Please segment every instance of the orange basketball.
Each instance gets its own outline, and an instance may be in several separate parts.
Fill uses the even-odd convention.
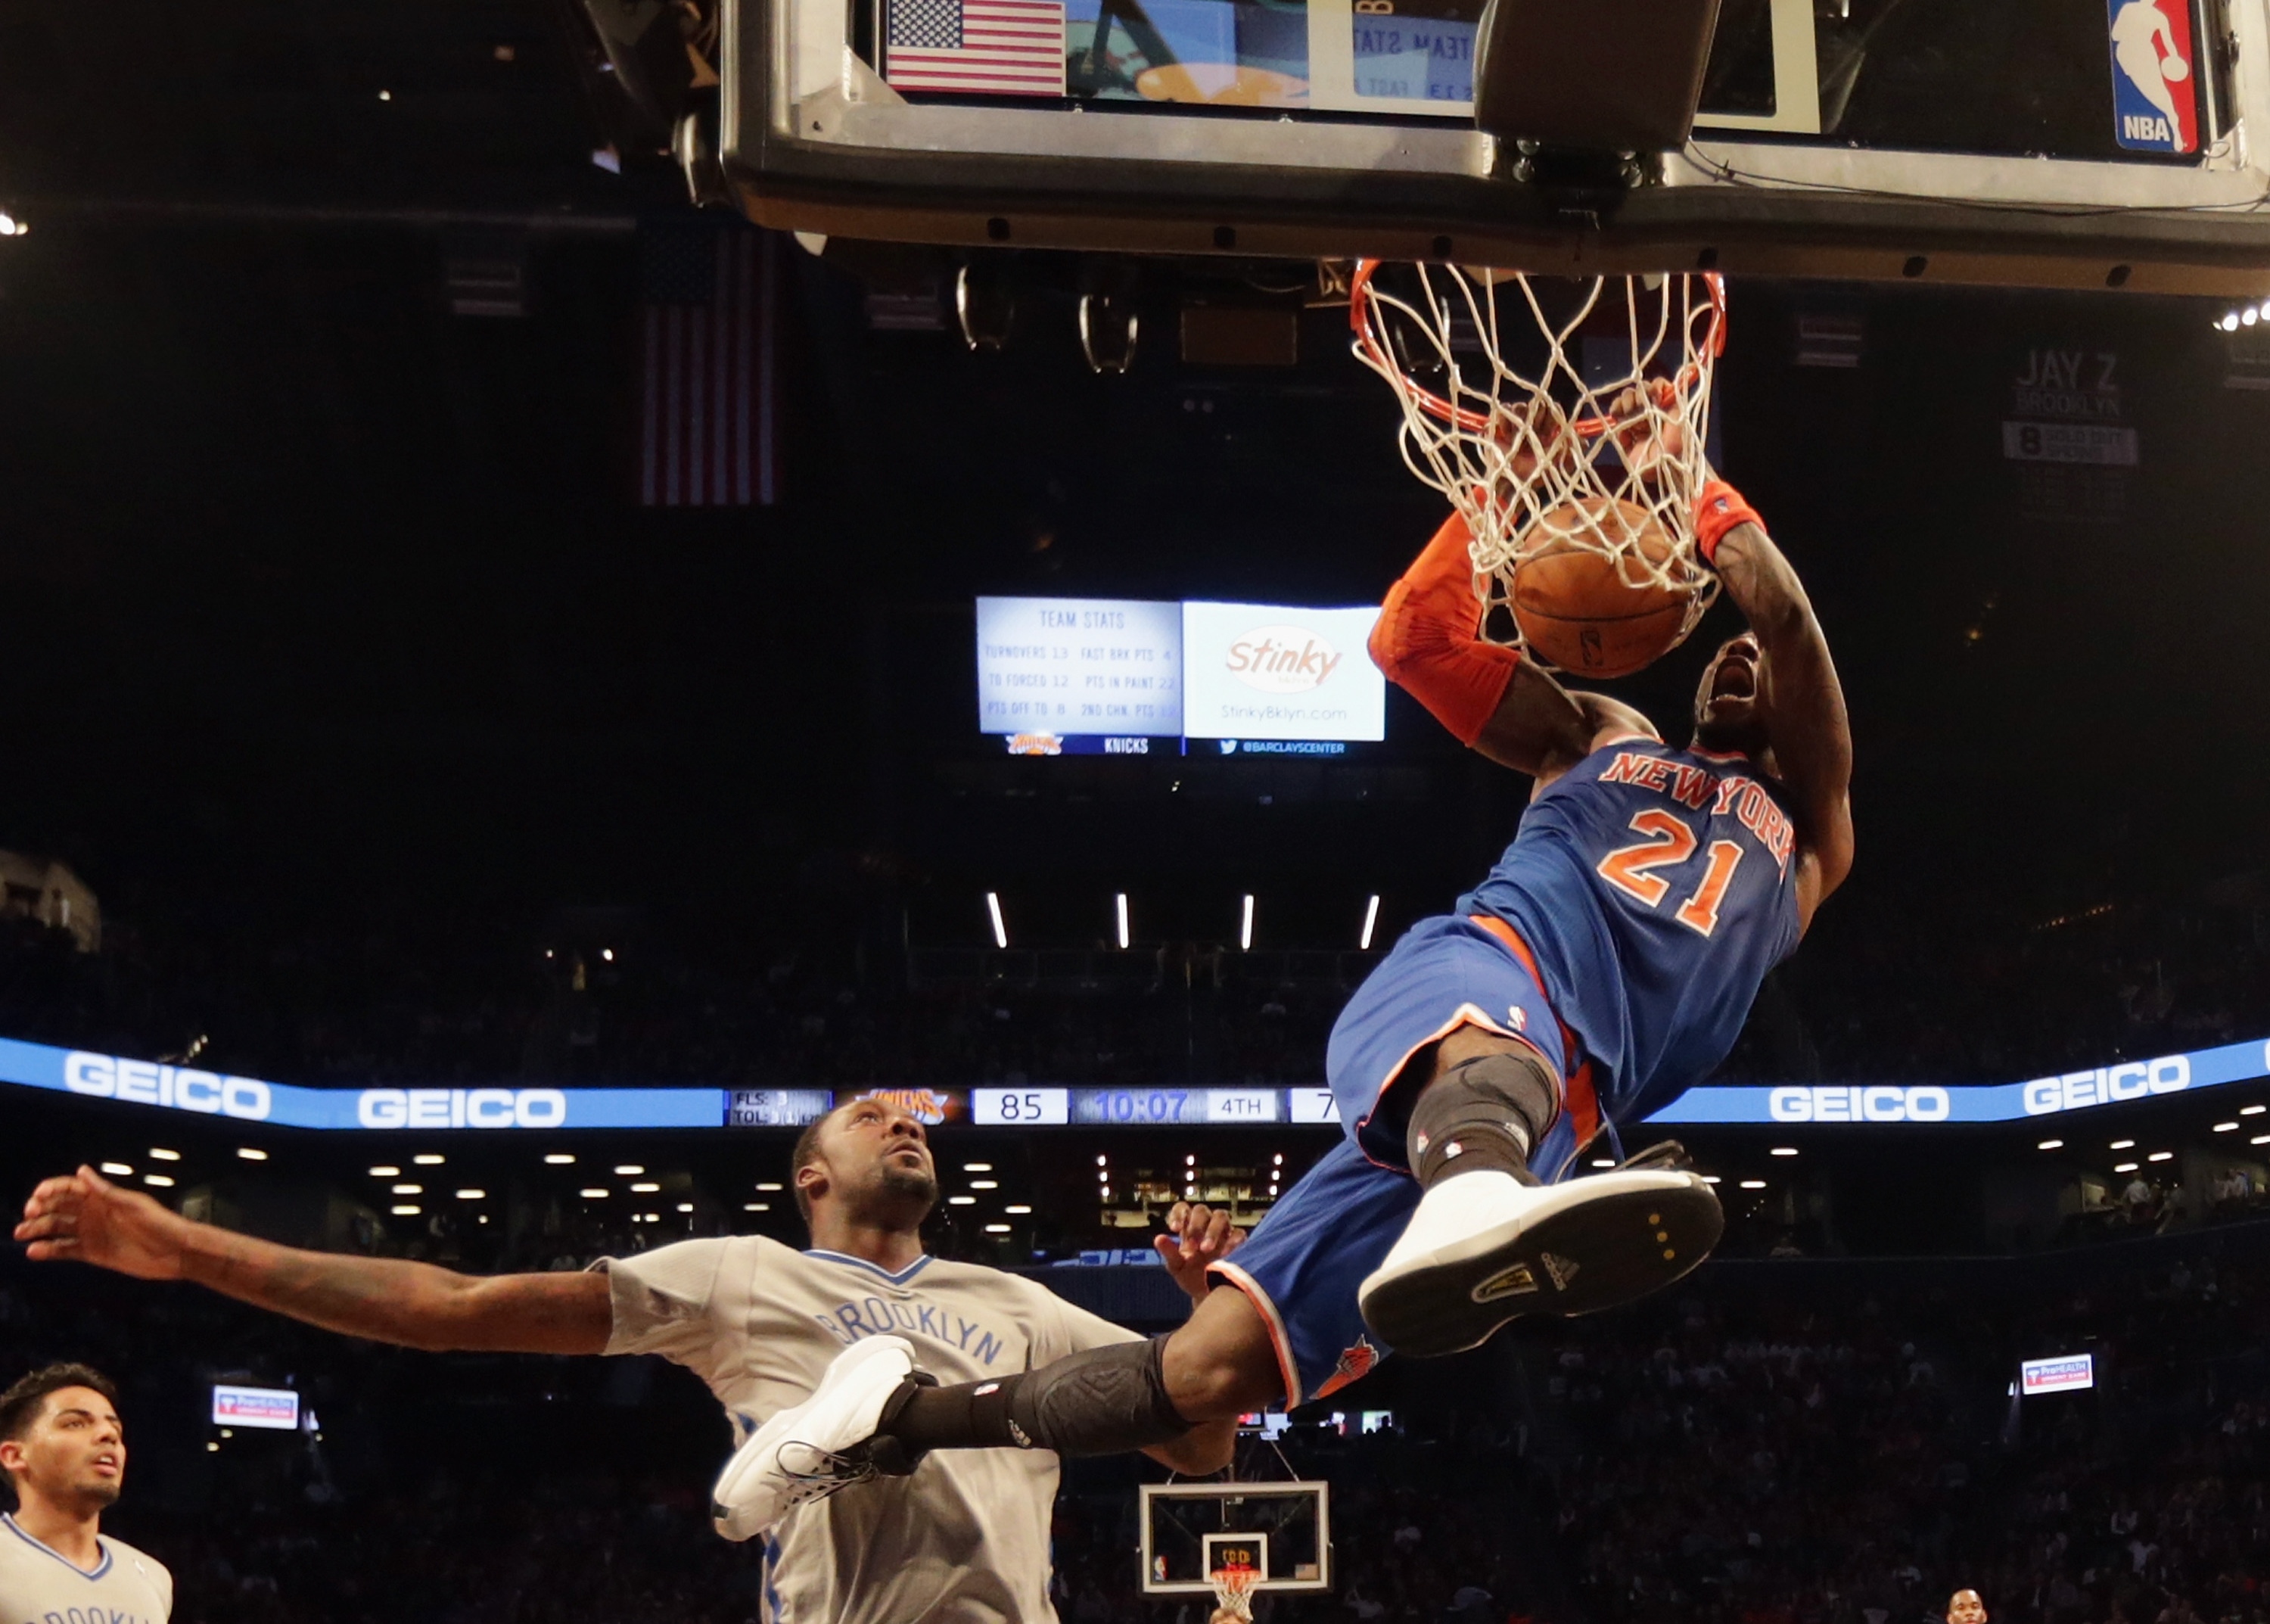
[[[1511,609],[1525,642],[1539,656],[1563,671],[1581,677],[1607,679],[1639,671],[1674,645],[1685,624],[1692,591],[1653,584],[1627,585],[1614,560],[1598,550],[1603,544],[1629,544],[1649,563],[1660,564],[1672,558],[1676,544],[1644,507],[1612,498],[1591,497],[1547,509],[1518,538],[1512,573]]]

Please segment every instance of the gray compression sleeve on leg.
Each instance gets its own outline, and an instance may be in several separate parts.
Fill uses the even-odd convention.
[[[1047,1448],[1071,1457],[1131,1451],[1174,1440],[1190,1430],[1191,1423],[1176,1413],[1165,1390],[1162,1338],[1087,1350],[997,1381],[904,1390],[886,1406],[880,1431],[916,1453],[939,1448]]]

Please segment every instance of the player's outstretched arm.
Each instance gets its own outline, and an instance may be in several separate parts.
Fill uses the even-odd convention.
[[[1697,541],[1720,576],[1727,595],[1744,613],[1765,656],[1760,710],[1781,776],[1793,795],[1803,841],[1799,901],[1803,919],[1844,881],[1853,861],[1854,838],[1849,793],[1853,753],[1845,700],[1824,634],[1796,572],[1741,498],[1722,481],[1713,480],[1700,498]]]
[[[1154,1245],[1175,1281],[1192,1300],[1193,1307],[1204,1302],[1213,1286],[1206,1272],[1213,1262],[1227,1257],[1246,1240],[1245,1233],[1231,1224],[1229,1212],[1200,1204],[1177,1202],[1166,1218],[1167,1232],[1154,1238]],[[1195,1476],[1209,1475],[1231,1464],[1235,1457],[1237,1421],[1235,1416],[1198,1424],[1177,1439],[1145,1449],[1143,1452],[1177,1472]]]
[[[33,1261],[78,1260],[140,1279],[189,1280],[248,1303],[335,1331],[424,1350],[599,1353],[607,1344],[612,1326],[611,1290],[605,1276],[574,1272],[476,1277],[410,1261],[357,1257],[289,1248],[182,1218],[145,1194],[118,1188],[84,1166],[74,1175],[45,1180],[34,1190],[13,1234]]]
[[[1413,695],[1460,740],[1489,759],[1547,783],[1588,753],[1605,732],[1655,734],[1641,714],[1603,694],[1570,692],[1515,649],[1480,637],[1481,606],[1473,591],[1468,529],[1454,513],[1387,596],[1369,645],[1370,656],[1384,674]]]

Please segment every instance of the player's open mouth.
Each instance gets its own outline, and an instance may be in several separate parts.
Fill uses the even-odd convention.
[[[1721,664],[1714,676],[1711,699],[1750,699],[1755,696],[1755,672],[1747,661],[1730,660]]]
[[[105,1454],[97,1456],[92,1463],[94,1468],[99,1471],[115,1472],[120,1468],[115,1457]]]

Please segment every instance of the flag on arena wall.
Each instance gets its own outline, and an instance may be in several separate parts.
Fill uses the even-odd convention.
[[[885,78],[894,89],[979,94],[1063,96],[1066,79],[1065,6],[1062,0],[888,0]]]
[[[775,234],[739,225],[703,224],[646,227],[642,235],[642,310],[640,501],[660,508],[768,505],[777,500],[779,435],[778,324],[779,242]]]

